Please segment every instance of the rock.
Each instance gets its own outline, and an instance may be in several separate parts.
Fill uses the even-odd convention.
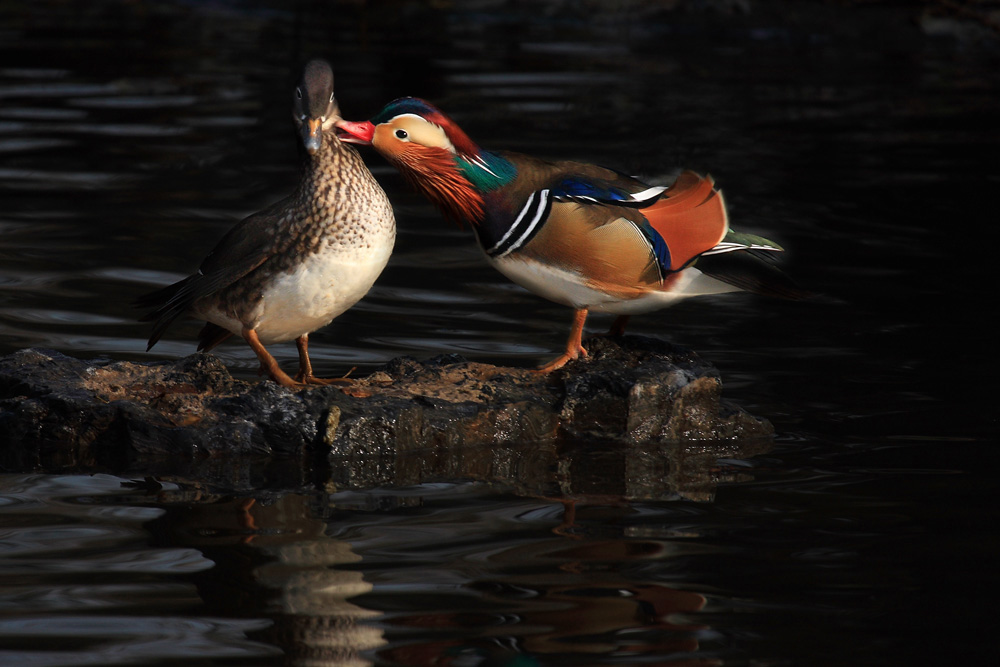
[[[654,339],[630,336],[619,338],[594,338],[587,343],[591,356],[550,374],[470,362],[453,354],[421,362],[405,357],[393,360],[384,368],[349,385],[287,390],[269,381],[252,383],[234,379],[216,357],[198,354],[173,362],[143,363],[102,360],[83,361],[48,350],[26,349],[0,359],[0,463],[6,470],[150,470],[215,469],[232,481],[279,473],[296,483],[320,482],[351,486],[414,483],[433,478],[495,478],[499,474],[519,474],[527,480],[523,463],[533,457],[544,468],[577,443],[606,443],[624,452],[655,449],[669,443],[748,441],[772,436],[772,425],[723,400],[718,372],[692,352]]]

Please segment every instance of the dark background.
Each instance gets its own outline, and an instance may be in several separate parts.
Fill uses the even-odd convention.
[[[754,469],[749,481],[723,486],[714,504],[692,509],[691,523],[716,554],[687,560],[689,589],[744,600],[703,617],[722,636],[700,636],[707,658],[750,664],[912,664],[933,656],[973,664],[995,657],[996,529],[995,199],[1000,188],[1000,45],[996,3],[732,0],[487,2],[0,2],[0,354],[35,345],[86,358],[159,359],[193,354],[197,323],[175,326],[151,353],[144,352],[148,331],[128,304],[137,295],[190,273],[230,225],[291,191],[301,158],[290,121],[291,89],[304,60],[321,55],[334,63],[337,95],[345,117],[363,120],[396,96],[417,94],[442,107],[483,147],[597,162],[655,180],[685,167],[712,174],[727,195],[733,227],[774,238],[788,249],[785,268],[801,285],[823,295],[810,302],[782,302],[741,295],[699,300],[633,319],[629,332],[659,336],[696,350],[719,368],[728,397],[773,422],[780,433],[771,456],[729,463]],[[396,206],[399,234],[395,255],[370,296],[311,339],[314,361],[321,376],[356,366],[365,373],[401,353],[423,358],[446,352],[494,363],[534,365],[554,356],[564,343],[571,313],[512,286],[483,263],[468,231],[452,228],[373,154],[365,157]],[[255,378],[256,361],[248,348],[233,342],[216,351],[238,376]],[[286,365],[293,364],[294,347],[274,350]],[[593,332],[608,323],[594,316]]]

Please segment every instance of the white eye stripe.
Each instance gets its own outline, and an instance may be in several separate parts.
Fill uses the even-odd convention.
[[[406,113],[395,116],[385,123],[391,123],[393,128],[392,133],[398,140],[412,142],[427,147],[434,147],[443,148],[456,155],[457,151],[443,128],[416,114]],[[403,138],[396,133],[403,130],[406,134]],[[404,125],[408,129],[403,129],[400,125]]]

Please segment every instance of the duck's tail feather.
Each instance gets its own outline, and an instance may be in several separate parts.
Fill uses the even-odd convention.
[[[738,251],[699,257],[696,266],[698,270],[711,277],[749,292],[774,297],[795,300],[802,300],[815,296],[810,291],[800,288],[797,284],[770,261],[762,259],[756,255],[767,255],[767,252]]]
[[[189,301],[186,297],[191,291],[192,284],[198,276],[190,276],[183,280],[155,291],[139,296],[133,301],[133,305],[138,308],[153,309],[140,317],[138,321],[155,322],[147,344],[147,351],[151,349],[160,339],[172,322],[188,309]]]

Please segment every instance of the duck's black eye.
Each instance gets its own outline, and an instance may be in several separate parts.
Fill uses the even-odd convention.
[[[331,104],[334,100],[334,93],[331,93],[329,101]]]
[[[404,139],[408,138],[408,134],[405,130],[401,129],[397,129],[395,132],[395,136],[400,139]]]
[[[295,92],[296,96],[298,99],[302,99],[303,96],[301,88],[296,88]]]

